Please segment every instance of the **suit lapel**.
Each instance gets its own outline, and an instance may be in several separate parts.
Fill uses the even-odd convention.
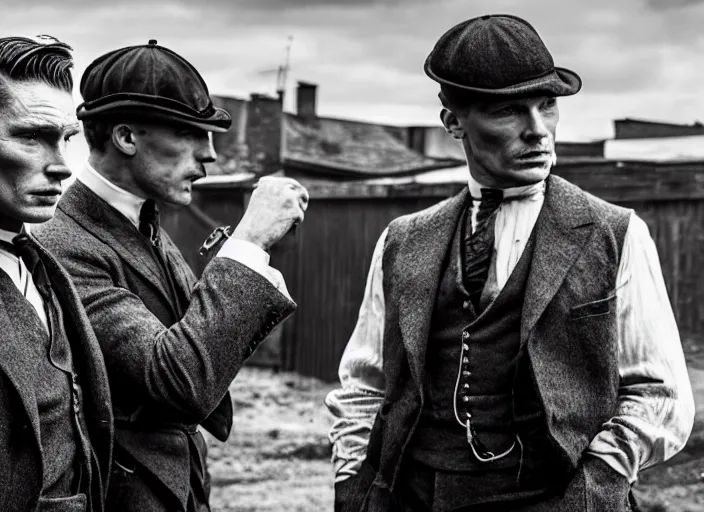
[[[171,297],[163,282],[162,273],[157,262],[151,253],[148,241],[139,232],[132,223],[79,181],[77,181],[69,187],[59,203],[59,208],[66,214],[88,231],[111,247],[121,258],[130,267],[145,278],[160,292],[167,303],[171,303]]]
[[[403,342],[408,355],[411,372],[418,386],[422,385],[424,374],[424,363],[431,320],[444,261],[446,257],[468,194],[466,186],[463,191],[440,205],[426,216],[418,217],[407,235],[406,247],[399,251],[399,260],[396,267],[403,274],[399,284],[399,321]]]
[[[92,405],[93,414],[86,415],[86,423],[91,427],[91,444],[98,455],[100,469],[104,477],[109,474],[112,445],[113,412],[110,400],[108,378],[101,350],[90,325],[88,318],[70,278],[57,261],[33,236],[32,238],[37,247],[50,279],[52,286],[61,306],[73,357],[74,365],[82,384],[83,394]],[[95,437],[96,433],[101,436],[100,442]]]
[[[31,356],[28,346],[31,341],[30,337],[22,333],[23,326],[15,324],[16,319],[8,314],[8,309],[13,301],[26,300],[23,298],[10,278],[5,272],[0,271],[0,332],[2,332],[2,341],[0,345],[0,368],[10,381],[18,393],[31,424],[37,446],[40,447],[40,423],[36,400],[35,389],[36,368],[31,364]]]
[[[581,190],[556,176],[550,176],[547,182],[546,197],[535,226],[536,240],[525,295],[521,326],[521,344],[524,344],[536,323],[561,286],[569,270],[575,262],[592,234],[593,220],[589,203]]]
[[[191,293],[196,281],[196,279],[191,268],[184,259],[183,256],[168,235],[162,229],[161,236],[161,246],[165,257],[172,272],[176,286],[179,287],[183,297],[190,301]],[[183,310],[187,309],[188,304],[183,304],[182,307]]]

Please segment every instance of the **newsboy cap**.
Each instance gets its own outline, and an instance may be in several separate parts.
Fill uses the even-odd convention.
[[[77,116],[79,120],[95,119],[117,114],[130,114],[182,123],[210,131],[223,132],[229,128],[232,120],[229,112],[214,106],[203,78],[188,61],[170,49],[157,45],[157,40],[150,40],[148,44],[117,49],[98,58],[89,65],[81,78],[80,89],[84,102],[77,107]]]
[[[537,32],[528,22],[516,16],[508,15],[486,15],[465,21],[453,27],[440,38],[425,61],[424,70],[430,78],[441,84],[481,94],[496,95],[520,95],[534,93],[546,93],[558,96],[568,96],[578,92],[582,84],[581,78],[573,71],[555,66],[552,56]]]

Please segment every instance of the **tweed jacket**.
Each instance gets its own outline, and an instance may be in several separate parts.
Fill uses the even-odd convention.
[[[602,510],[629,511],[629,482],[599,459],[582,457],[589,442],[616,410],[620,385],[617,356],[617,335],[614,292],[621,251],[631,212],[597,199],[558,177],[552,176],[548,179],[545,202],[535,226],[535,242],[522,314],[519,357],[528,357],[534,385],[543,405],[548,433],[555,448],[561,471],[565,476],[565,495],[535,510],[550,512],[565,510],[596,512]],[[465,188],[460,194],[424,211],[400,218],[391,223],[383,252],[384,292],[386,300],[383,364],[386,387],[385,397],[374,423],[365,460],[358,474],[338,486],[344,511],[372,511],[393,510],[392,492],[403,456],[424,403],[423,388],[428,331],[442,268],[467,192]],[[520,408],[521,401],[521,389],[515,391],[514,406]]]
[[[246,359],[275,326],[292,313],[296,306],[264,278],[238,262],[225,258],[212,258],[198,282],[179,251],[162,229],[160,235],[167,265],[174,271],[175,285],[184,301],[174,301],[147,239],[122,215],[77,180],[63,195],[54,219],[36,231],[37,237],[53,250],[72,276],[104,353],[113,397],[116,422],[116,444],[171,491],[185,510],[189,489],[190,471],[187,432],[174,426],[200,424],[222,442],[228,437],[232,423],[232,408],[228,387]]]
[[[17,324],[11,313],[19,300],[25,300],[18,292],[10,277],[0,270],[0,331],[2,335],[0,346],[0,483],[0,511],[35,511],[42,486],[44,463],[40,439],[40,422],[34,388],[35,370],[31,362],[29,345],[35,336],[30,326]],[[92,493],[95,510],[101,511],[110,472],[113,442],[113,418],[107,373],[100,348],[77,293],[68,275],[53,256],[37,244],[54,291],[62,307],[66,332],[70,343],[76,373],[82,386],[83,394],[82,410],[84,414],[89,437],[99,470],[92,480]]]

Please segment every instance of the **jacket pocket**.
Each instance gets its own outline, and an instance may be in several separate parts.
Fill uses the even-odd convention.
[[[613,293],[605,298],[589,302],[572,307],[570,311],[570,320],[577,320],[583,318],[605,315],[609,313],[615,306],[616,293]]]

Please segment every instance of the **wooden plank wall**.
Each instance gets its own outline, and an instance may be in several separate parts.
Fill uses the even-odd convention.
[[[325,183],[312,181],[307,183],[311,196],[311,203],[305,221],[298,229],[295,237],[286,240],[272,252],[272,264],[282,272],[292,295],[299,305],[297,312],[282,328],[280,346],[273,346],[267,360],[278,359],[282,368],[329,380],[336,380],[339,360],[356,321],[373,249],[378,237],[389,222],[398,216],[420,210],[450,196],[461,188],[462,184],[422,185],[372,185],[349,183]],[[658,250],[666,284],[680,328],[686,339],[696,340],[704,334],[704,278],[700,269],[704,269],[704,163],[673,164],[622,163],[603,160],[560,164],[553,172],[606,200],[634,209],[647,223]],[[198,187],[194,201],[199,208],[221,223],[236,224],[243,212],[250,189],[245,186]],[[185,209],[167,211],[163,223],[198,274],[202,269],[202,263],[197,256],[197,248],[211,230]]]

